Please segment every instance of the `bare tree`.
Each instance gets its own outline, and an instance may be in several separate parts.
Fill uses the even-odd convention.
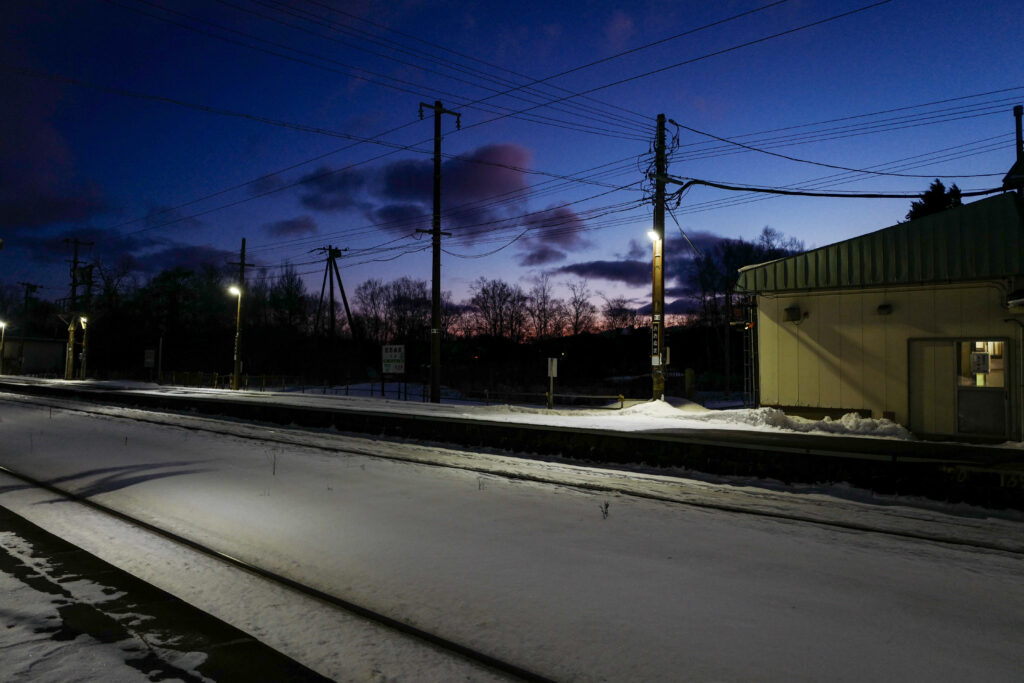
[[[570,292],[570,297],[567,303],[567,325],[570,332],[574,336],[593,330],[597,310],[596,306],[590,301],[591,293],[585,280],[571,282],[567,285]]]
[[[309,310],[309,303],[303,281],[292,264],[287,264],[280,275],[271,287],[269,295],[274,324],[298,330],[304,330],[308,324]]]
[[[354,293],[354,300],[361,319],[367,339],[382,344],[386,342],[388,337],[387,321],[389,313],[388,308],[388,294],[387,287],[381,279],[370,279],[357,286]]]
[[[109,311],[120,306],[121,301],[125,293],[137,285],[134,281],[127,276],[135,269],[135,261],[129,256],[123,255],[111,265],[106,264],[98,259],[95,264],[100,283],[100,297],[103,307]]]
[[[509,284],[501,280],[491,280],[481,277],[471,285],[473,295],[470,300],[475,333],[499,337],[503,337],[519,342],[524,338],[527,314],[526,309],[527,296],[519,286]]]
[[[431,307],[426,280],[417,280],[404,276],[388,284],[388,305],[390,316],[388,327],[390,331],[389,337],[391,341],[406,342],[421,338],[426,339],[430,325]]]
[[[609,330],[617,330],[625,328],[633,328],[636,326],[638,314],[636,310],[625,297],[616,297],[612,299],[605,299],[605,305],[602,310],[605,328]]]
[[[554,297],[553,286],[547,273],[544,273],[534,278],[534,285],[528,293],[527,310],[535,337],[542,338],[560,334],[565,325],[566,313],[566,307],[564,302]]]

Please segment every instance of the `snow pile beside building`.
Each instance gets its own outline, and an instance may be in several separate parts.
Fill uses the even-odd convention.
[[[905,427],[886,419],[864,418],[855,413],[849,413],[836,420],[828,418],[814,420],[788,415],[776,408],[710,410],[696,403],[682,399],[639,402],[620,410],[570,409],[549,410],[535,407],[504,405],[475,408],[465,413],[465,417],[510,421],[514,419],[537,424],[634,430],[704,428],[756,430],[783,430],[801,432],[819,432],[828,434],[865,436],[911,440],[915,438]]]
[[[689,415],[686,419],[696,419],[705,422],[732,424],[743,424],[755,427],[767,427],[802,432],[820,432],[844,435],[856,435],[911,440],[915,438],[911,432],[899,424],[887,419],[864,418],[856,413],[847,413],[837,420],[826,417],[820,420],[815,420],[794,416],[788,416],[781,410],[774,408],[749,409],[717,411],[702,415]]]

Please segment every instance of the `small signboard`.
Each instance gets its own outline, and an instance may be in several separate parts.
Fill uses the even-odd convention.
[[[652,365],[655,366],[661,365],[660,342],[660,338],[661,324],[658,322],[653,322],[651,329],[652,336],[651,338],[652,342],[651,351]]]
[[[971,370],[972,374],[979,374],[988,373],[990,370],[990,354],[983,352],[973,352],[970,354]]]
[[[384,345],[382,348],[382,370],[383,374],[404,374],[405,370],[405,349],[404,345]]]
[[[558,358],[548,358],[548,378],[556,378],[558,375]]]

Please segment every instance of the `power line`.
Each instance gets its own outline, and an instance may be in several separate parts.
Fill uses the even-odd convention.
[[[666,176],[666,181],[681,185],[680,189],[675,192],[672,196],[680,196],[693,185],[701,185],[726,190],[794,196],[873,199],[917,199],[921,198],[921,193],[897,193],[815,192],[779,188],[735,185],[699,179],[684,179]],[[961,196],[965,197],[989,195],[1005,191],[1002,187],[991,189],[961,192]]]
[[[860,169],[799,158],[759,148],[684,125],[670,119],[670,122],[680,128],[755,152],[800,163],[839,170],[875,175],[915,178],[936,177],[932,174],[925,175],[915,174],[910,174]],[[1002,176],[1004,173],[989,173],[987,174],[967,174],[949,175],[937,174],[941,177],[960,177],[965,178]]]
[[[512,90],[518,90],[544,84],[549,88],[571,94],[571,91],[549,84],[549,81],[599,65],[635,53],[740,19],[785,3],[789,0],[779,0],[676,34],[587,63],[543,78],[537,79],[428,41],[423,40],[418,37],[375,23],[336,7],[331,7],[316,0],[307,0],[308,3],[348,17],[352,19],[407,38],[465,59],[498,69],[520,78],[528,79],[529,83],[517,87]],[[645,123],[649,123],[650,117],[620,106],[605,103],[584,96],[582,98],[597,102],[604,106],[614,108],[635,116]]]
[[[234,34],[269,45],[274,49],[264,48],[177,21],[111,0],[104,0],[110,4],[138,13],[144,16],[235,45],[290,61],[375,84],[425,99],[438,95],[455,100],[463,107],[473,107],[486,113],[503,114],[501,109],[505,109],[504,116],[519,118],[536,123],[596,134],[617,136],[632,140],[642,139],[638,134],[624,135],[617,131],[572,124],[562,120],[540,115],[520,116],[548,103],[537,104],[522,111],[511,111],[506,107],[497,106],[498,111],[480,105],[498,95],[467,102],[458,94],[433,87],[434,96],[413,88],[421,87],[420,83],[390,76],[361,67],[349,64],[277,42],[268,40],[177,11],[147,0],[134,1],[194,22],[211,26],[219,31]],[[310,57],[336,66],[330,66],[309,60]],[[287,50],[303,56],[298,57],[278,51]]]

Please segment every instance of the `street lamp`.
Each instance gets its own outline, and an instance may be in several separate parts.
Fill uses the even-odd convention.
[[[0,375],[4,374],[3,372],[4,360],[5,338],[6,322],[0,321]]]
[[[84,316],[80,316],[80,322],[83,330],[82,345],[82,360],[80,368],[80,379],[85,381],[86,377],[87,349],[87,318]]]
[[[240,320],[241,312],[242,292],[240,288],[236,286],[231,286],[228,290],[230,294],[235,295],[238,301],[237,305],[236,324],[236,331],[234,347],[234,360],[231,387],[232,390],[238,390],[239,386],[241,368],[240,357]]]

